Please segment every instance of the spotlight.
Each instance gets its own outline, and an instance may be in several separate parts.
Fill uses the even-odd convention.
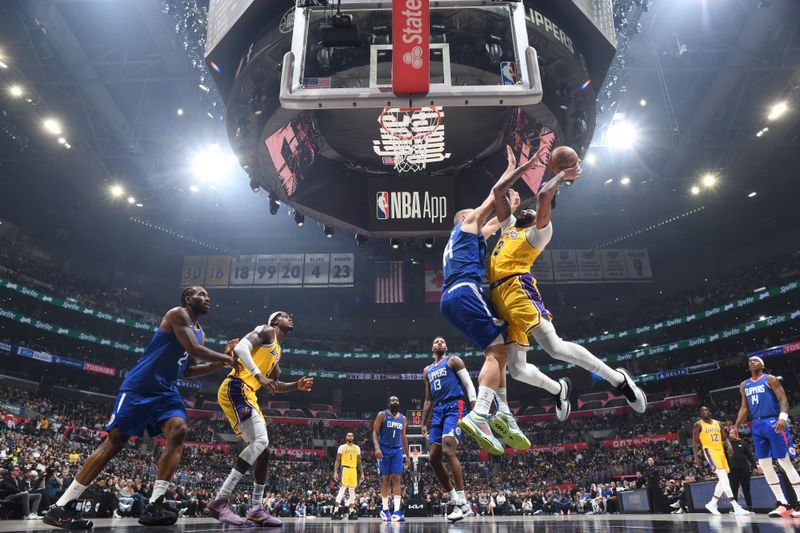
[[[430,249],[433,247],[434,243],[434,239],[432,238],[426,238],[424,242],[424,244],[426,248]]]
[[[178,116],[182,116],[184,113],[183,109],[182,108],[178,108],[176,111],[176,113]]]
[[[589,86],[591,83],[591,79],[587,80],[580,86],[581,91],[585,91]]]
[[[66,143],[65,141],[64,146],[67,149],[71,149],[71,143],[70,145],[67,141]]]
[[[213,186],[218,186],[229,177],[237,161],[235,156],[231,153],[227,151],[223,151],[218,144],[214,143],[208,145],[205,149],[195,154],[192,159],[191,164],[191,169],[194,175],[202,181],[210,184]]]
[[[612,178],[608,178],[610,179],[605,180],[605,185],[607,185],[613,183],[614,179]]]
[[[7,69],[8,68],[8,64],[6,63],[1,59],[0,60],[0,68],[5,69]]]
[[[605,140],[607,144],[614,148],[628,149],[635,145],[638,135],[636,129],[633,125],[622,118],[611,123],[608,127],[605,134]]]
[[[366,244],[368,237],[364,235],[359,234],[355,234],[355,239],[359,248],[363,248]]]
[[[696,196],[697,195],[700,193],[700,187],[696,186],[692,186],[690,190],[691,194]]]
[[[275,193],[269,193],[269,210],[271,215],[276,215],[280,207],[280,203]]]
[[[703,186],[707,187],[705,188],[710,188],[716,185],[717,181],[717,179],[715,175],[708,173],[703,176],[702,181]]]
[[[119,184],[114,184],[109,187],[109,193],[112,198],[121,198],[125,194],[125,190],[123,186]]]
[[[327,239],[331,239],[333,237],[334,233],[334,227],[328,225],[324,225],[324,234]]]
[[[133,196],[129,196],[127,199],[127,202],[130,204],[134,204],[136,201],[134,197]]]
[[[23,96],[24,94],[24,90],[21,86],[17,85],[14,85],[9,88],[9,94],[13,97],[17,98]]]
[[[586,155],[585,160],[588,164],[593,165],[596,163],[597,159],[594,153],[590,153]]]
[[[648,104],[647,103],[646,99],[641,99],[640,102],[640,106],[644,107]]]
[[[305,220],[304,214],[298,211],[295,211],[294,218],[295,221],[298,227],[303,227],[304,225],[304,218]]]
[[[755,192],[751,192],[748,194],[748,198],[753,198],[757,196],[757,192],[753,191]]]
[[[780,117],[788,110],[788,106],[786,102],[782,101],[775,104],[771,107],[768,116],[768,120],[774,120]]]
[[[63,137],[59,137],[58,139],[58,143],[64,145],[66,144],[66,139]]]
[[[199,187],[195,185],[191,185],[189,188],[191,192],[196,193],[200,191]]]
[[[44,128],[50,133],[57,135],[61,135],[63,131],[61,125],[57,120],[50,118],[46,118],[43,123]]]
[[[142,203],[136,203],[136,205],[135,203],[136,207],[141,207],[139,208],[143,207],[143,204]]]
[[[390,244],[391,248],[396,250],[399,249],[400,245],[400,241],[397,239],[392,238],[391,240],[390,238]]]
[[[630,180],[631,181],[629,177],[625,176],[626,177],[622,177],[620,181],[621,184],[626,186],[630,184]]]

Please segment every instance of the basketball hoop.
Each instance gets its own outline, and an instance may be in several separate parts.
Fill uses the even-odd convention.
[[[386,140],[386,148],[393,153],[392,157],[395,170],[399,172],[417,172],[426,168],[428,145],[433,133],[438,129],[441,123],[441,108],[437,106],[427,107],[385,107],[379,118],[381,129],[391,137]]]
[[[422,446],[417,444],[409,445],[409,452],[410,458],[415,469],[418,465],[419,459],[422,452]]]

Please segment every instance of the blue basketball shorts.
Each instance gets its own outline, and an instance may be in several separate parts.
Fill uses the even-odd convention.
[[[775,459],[780,459],[786,457],[788,453],[793,460],[796,456],[796,451],[788,427],[782,433],[776,433],[774,428],[777,422],[777,417],[754,419],[752,422],[752,434],[755,450],[756,459],[770,458]]]
[[[107,432],[116,427],[123,435],[136,436],[142,436],[146,429],[149,435],[154,436],[160,433],[160,423],[170,418],[179,417],[185,419],[187,418],[184,401],[178,392],[174,392],[147,395],[143,395],[128,391],[124,392],[120,391],[117,397],[114,410],[106,427]]]
[[[458,421],[466,414],[467,410],[463,400],[455,400],[439,406],[434,407],[431,425],[429,432],[429,444],[437,444],[441,445],[444,437],[449,436],[455,439],[457,445],[460,441],[461,435],[461,429],[458,425]]]
[[[508,325],[496,317],[491,304],[484,294],[482,289],[477,283],[469,281],[458,282],[443,292],[440,304],[440,310],[445,319],[482,351],[492,344],[498,336],[504,337]]]

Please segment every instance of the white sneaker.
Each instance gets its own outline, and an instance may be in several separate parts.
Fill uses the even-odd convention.
[[[737,502],[730,502],[732,503],[733,511],[734,515],[739,516],[750,516],[750,512],[741,507]]]
[[[560,422],[564,422],[569,416],[571,412],[571,404],[570,400],[571,386],[571,381],[567,378],[562,378],[558,380],[561,386],[560,392],[554,396],[556,401],[556,412],[557,418]]]
[[[722,514],[718,511],[717,505],[712,502],[710,502],[705,505],[705,507],[712,515],[714,515],[718,516]]]
[[[24,518],[27,520],[36,520],[40,518],[37,514],[33,513],[31,513]]]
[[[673,513],[676,514],[683,514],[684,512],[683,508],[679,508]]]
[[[674,509],[678,509],[680,506],[680,501],[677,501],[670,505],[670,507]]]
[[[629,404],[636,412],[641,413],[645,412],[647,404],[647,399],[643,390],[637,386],[635,382],[628,372],[623,368],[617,368],[616,371],[623,375],[624,381],[622,385],[617,388],[624,396]]]

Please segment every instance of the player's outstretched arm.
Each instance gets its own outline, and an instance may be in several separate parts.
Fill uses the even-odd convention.
[[[305,376],[294,382],[282,382],[277,380],[280,374],[280,367],[276,364],[266,381],[266,385],[265,385],[270,393],[284,393],[299,390],[305,392],[311,391],[314,382],[314,378]]]
[[[544,167],[543,157],[548,145],[540,141],[540,146],[538,150],[530,160],[520,167],[516,167],[516,158],[510,146],[506,146],[506,151],[508,163],[507,169],[492,189],[492,194],[494,198],[494,205],[497,219],[501,222],[506,220],[512,215],[511,200],[507,194],[517,179],[530,169],[536,167]]]
[[[788,399],[780,381],[774,375],[767,375],[766,384],[772,389],[775,394],[779,404],[780,412],[775,428],[775,433],[783,433],[788,423],[788,414],[789,408]]]
[[[428,430],[427,426],[433,406],[430,391],[429,381],[427,374],[428,367],[426,366],[423,372],[423,379],[425,391],[425,398],[422,411],[420,425],[421,425],[423,436],[427,442],[428,437]]]
[[[384,414],[382,410],[377,416],[373,424],[372,438],[373,442],[374,449],[374,453],[377,460],[381,460],[383,456],[379,443],[379,435],[384,419]]]
[[[498,219],[497,215],[490,219],[483,227],[481,231],[486,240],[502,228],[504,230],[511,225],[513,225],[514,219],[510,216],[503,220]],[[513,189],[509,189],[508,194],[510,201],[510,212],[513,213],[517,210],[521,202],[519,194]]]
[[[173,333],[186,351],[189,356],[193,358],[214,363],[222,363],[229,366],[233,365],[233,359],[231,355],[220,353],[210,349],[197,341],[192,321],[186,309],[182,308],[174,308],[165,315],[164,320],[169,331]],[[162,322],[162,329],[164,325]]]
[[[740,387],[741,403],[736,420],[730,432],[730,438],[734,440],[738,440],[740,439],[738,431],[742,424],[744,424],[749,413],[749,408],[744,390],[744,383],[740,383]]]
[[[451,356],[448,361],[448,365],[455,371],[461,382],[463,390],[467,396],[471,409],[473,409],[477,398],[475,388],[465,364],[461,358],[457,356]]]
[[[220,362],[214,363],[202,363],[196,359],[192,358],[190,363],[183,375],[183,377],[191,378],[205,376],[216,372],[226,367],[226,365]],[[229,340],[224,351],[225,354],[231,355],[234,347],[239,342],[239,338]]]
[[[534,227],[541,229],[545,227],[550,223],[552,212],[552,201],[559,188],[563,182],[577,180],[582,171],[580,164],[562,171],[543,185],[537,195],[536,223]]]

